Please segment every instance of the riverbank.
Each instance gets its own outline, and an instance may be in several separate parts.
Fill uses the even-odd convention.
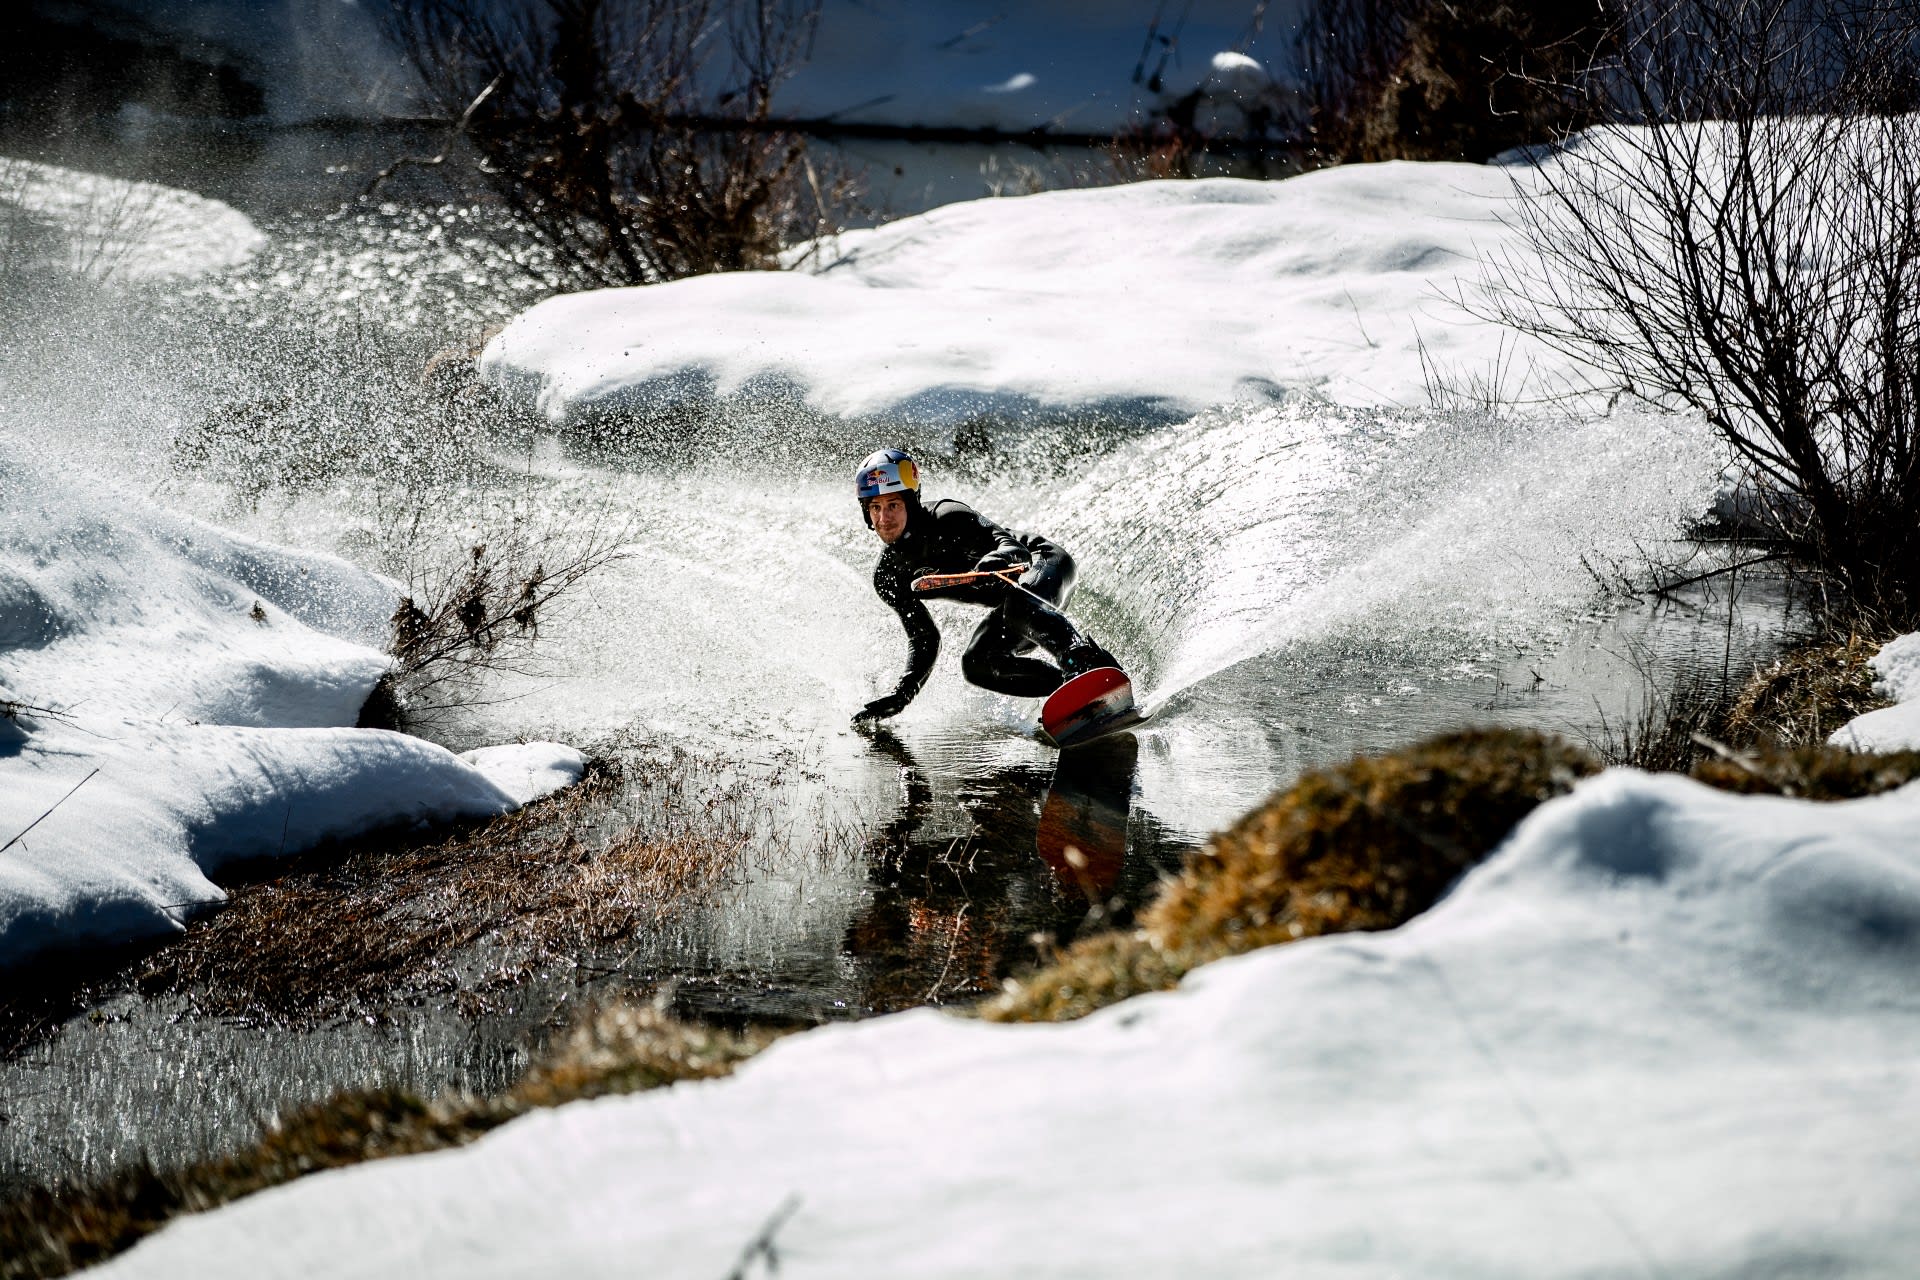
[[[990,1040],[906,1018],[866,1024],[876,1049],[856,1049],[844,1034],[762,1073],[782,1100],[776,1119],[745,1083],[742,1098],[775,1133],[802,1123],[791,1098],[872,1053],[913,1064],[878,1104],[828,1107],[843,1136],[822,1147],[750,1144],[741,1155],[788,1169],[799,1152],[850,1160],[845,1134],[888,1132],[889,1097],[910,1098],[936,1063],[946,1108],[989,1096],[1023,1100],[970,1137],[955,1129],[941,1143],[948,1155],[1015,1142],[1028,1161],[1113,1152],[1103,1196],[1156,1188],[1190,1144],[1153,1122],[1155,1158],[1145,1162],[1133,1099],[1160,1077],[1126,1043],[1146,1039],[1180,1060],[1177,1110],[1199,1125],[1210,1165],[1241,1146],[1192,1108],[1192,1071],[1218,1076],[1219,1056],[1277,1054],[1294,1106],[1376,1107],[1355,1064],[1402,1073],[1409,1004],[1439,973],[1472,1037],[1453,1051],[1445,1034],[1425,1038],[1417,1091],[1426,1109],[1407,1133],[1354,1120],[1367,1145],[1333,1163],[1386,1197],[1368,1211],[1399,1223],[1424,1221],[1436,1185],[1418,1178],[1383,1187],[1362,1170],[1419,1161],[1405,1143],[1463,1105],[1489,1104],[1477,1081],[1491,1061],[1525,1061],[1525,1094],[1505,1104],[1554,1128],[1556,1156],[1522,1178],[1535,1214],[1576,1164],[1599,1178],[1646,1250],[1687,1270],[1711,1257],[1752,1265],[1822,1224],[1833,1177],[1857,1206],[1871,1168],[1876,1205],[1898,1199],[1895,1154],[1846,1112],[1755,1106],[1740,1057],[1715,1056],[1732,1019],[1768,1025],[1774,1071],[1785,1053],[1802,1076],[1908,1079],[1920,1066],[1920,1008],[1902,1050],[1882,983],[1868,1049],[1846,991],[1900,963],[1873,928],[1920,868],[1905,865],[1920,754],[1880,757],[1817,749],[1698,769],[1699,783],[1598,769],[1592,755],[1532,735],[1486,733],[1445,739],[1308,777],[1193,856],[1133,928],[1086,938],[983,1008],[989,1020],[1079,1018],[1122,997],[1184,985],[1176,1006],[1130,1001],[1078,1041]],[[492,1098],[357,1092],[286,1120],[260,1148],[168,1173],[140,1172],[10,1205],[0,1233],[15,1249],[9,1276],[49,1276],[122,1248],[183,1210],[204,1209],[309,1170],[465,1144],[532,1107],[722,1075],[773,1041],[677,1024],[654,1013],[601,1009],[519,1082]],[[1713,1203],[1732,1154],[1791,1140],[1799,1156],[1740,1188],[1781,1208],[1762,1239],[1737,1212],[1703,1245],[1679,1219],[1653,1219],[1594,1142],[1603,1130],[1628,1150],[1635,1177]],[[567,1180],[568,1195],[644,1194],[646,1204],[693,1187],[630,1149],[654,1123],[640,1112],[603,1112],[591,1133],[571,1123],[525,1131],[511,1157],[543,1167],[542,1144],[559,1142],[603,1184]],[[170,1233],[116,1274],[159,1274],[180,1249],[245,1258],[249,1232],[313,1274],[382,1273],[352,1246],[289,1255],[279,1234],[344,1211],[333,1182],[329,1207],[248,1213],[231,1229]],[[1099,1128],[1029,1149],[1006,1124],[1028,1105],[1078,1115],[1058,1091],[977,1094],[972,1086],[1068,1053],[1049,1073],[1102,1100]],[[689,1234],[665,1214],[610,1237],[570,1230],[566,1247],[691,1262],[748,1242],[755,1225],[743,1212]],[[795,1205],[781,1215],[781,1247],[856,1266],[871,1237],[831,1228],[840,1181],[790,1169]],[[1463,1247],[1469,1257],[1546,1256],[1488,1216],[1512,1195],[1475,1201],[1474,1233],[1374,1232],[1375,1248],[1409,1263]],[[435,1204],[488,1186],[444,1166],[432,1181],[382,1179],[376,1184],[433,1222]],[[1827,1245],[1861,1266],[1904,1249],[1896,1219],[1871,1214]],[[1457,1133],[1448,1182],[1517,1175],[1487,1144],[1486,1118]],[[429,1269],[488,1235],[465,1199],[456,1241],[431,1227],[411,1265]],[[1696,1132],[1743,1136],[1735,1146],[1708,1139],[1682,1161],[1642,1141],[1682,1109]],[[1253,1244],[1252,1220],[1234,1220],[1230,1249],[1177,1234],[1156,1246],[1226,1266]],[[1499,1014],[1472,994],[1516,931],[1533,969],[1507,970]],[[1004,1186],[975,1191],[1004,1224],[1030,1174],[1001,1164]],[[1312,1164],[1287,1165],[1268,1176],[1343,1210]],[[1688,1001],[1655,1006],[1643,998],[1648,973],[1687,974]],[[1251,1100],[1228,1073],[1205,1094],[1241,1125]],[[1811,838],[1832,850],[1771,872],[1773,845]],[[520,1223],[547,1198],[519,1188],[494,1211]],[[1337,1234],[1322,1227],[1293,1243],[1333,1267]],[[731,1093],[674,1108],[722,1124]],[[1588,1044],[1602,1028],[1636,1027],[1631,1049]],[[961,1235],[942,1254],[957,1268],[984,1257]],[[1286,1036],[1265,1042],[1263,1007],[1284,1009]],[[1308,940],[1356,930],[1389,930],[1333,949]],[[1576,1125],[1561,1098],[1584,1097],[1600,1114]],[[1266,961],[1253,970],[1211,963],[1259,948]],[[1353,1001],[1392,1003],[1398,1014],[1354,1018]],[[1044,1238],[1017,1230],[1030,1260],[1051,1257]],[[1663,1080],[1640,1109],[1626,1080]],[[1759,792],[1811,795],[1832,806],[1752,797]],[[1139,1248],[1126,1230],[1097,1248]],[[1700,782],[1749,797],[1716,800]],[[701,1159],[726,1161],[724,1149],[698,1146]],[[1074,1195],[1093,1195],[1082,1165]]]

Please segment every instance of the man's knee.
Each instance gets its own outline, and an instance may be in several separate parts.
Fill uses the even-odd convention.
[[[994,655],[984,647],[977,644],[969,647],[963,654],[961,660],[961,669],[964,680],[976,685],[983,685],[991,683],[997,671],[997,665]]]

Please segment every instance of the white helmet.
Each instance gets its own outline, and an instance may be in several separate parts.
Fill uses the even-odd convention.
[[[856,491],[865,521],[871,528],[872,520],[868,508],[873,499],[885,494],[902,493],[910,506],[918,506],[920,481],[917,465],[910,455],[899,449],[884,449],[871,454],[860,463],[855,473]]]
[[[855,474],[857,494],[862,503],[882,494],[904,492],[918,493],[920,485],[917,465],[908,453],[898,449],[884,449],[871,454],[860,463]]]

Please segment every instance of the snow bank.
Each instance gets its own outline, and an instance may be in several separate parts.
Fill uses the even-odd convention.
[[[459,759],[508,796],[515,806],[523,805],[579,781],[585,760],[574,748],[551,742],[531,742],[482,748],[462,754]]]
[[[552,298],[525,312],[485,348],[484,376],[559,425],[611,410],[701,405],[732,397],[792,397],[820,415],[953,423],[984,413],[1102,411],[1168,419],[1282,387],[1311,388],[1346,404],[1426,404],[1424,361],[1478,375],[1535,357],[1499,327],[1470,321],[1441,298],[1478,274],[1478,253],[1508,245],[1496,215],[1512,191],[1508,169],[1460,164],[1392,163],[1336,168],[1281,182],[1170,181],[962,203],[840,238],[818,272],[715,274],[652,287],[588,292]]]
[[[1920,632],[1897,637],[1868,662],[1877,676],[1874,689],[1897,704],[1865,713],[1840,728],[1829,738],[1832,745],[1863,751],[1920,750]]]
[[[247,263],[265,244],[265,237],[245,215],[222,202],[174,188],[95,175],[49,165],[0,157],[0,215],[23,216],[51,232],[51,264],[93,278],[145,283],[182,280],[231,270]]]
[[[394,585],[335,558],[265,546],[70,476],[11,441],[0,445],[0,701],[0,844],[0,968],[61,948],[127,942],[178,929],[188,914],[224,899],[207,875],[231,860],[274,856],[390,823],[500,813],[575,779],[584,763],[576,752],[549,743],[493,749],[464,762],[442,748],[404,735],[348,728],[388,662],[376,646],[397,593]]]
[[[1075,1025],[1000,1028],[920,1011],[784,1040],[730,1079],[530,1115],[468,1149],[323,1174],[175,1225],[101,1271],[102,1276],[287,1276],[723,1275],[783,1203],[796,1208],[776,1233],[782,1275],[1677,1276],[1789,1274],[1905,1276],[1920,1248],[1912,1125],[1920,1090],[1920,787],[1840,806],[1722,795],[1680,778],[1612,771],[1537,811],[1496,855],[1427,916],[1392,934],[1322,938],[1207,967],[1172,994],[1134,1000]]]

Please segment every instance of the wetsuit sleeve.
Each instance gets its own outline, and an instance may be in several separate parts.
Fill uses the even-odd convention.
[[[911,593],[906,571],[884,556],[875,571],[874,586],[877,594],[898,615],[910,643],[908,668],[889,697],[904,706],[916,696],[931,674],[939,652],[940,636],[938,627],[924,603]]]

